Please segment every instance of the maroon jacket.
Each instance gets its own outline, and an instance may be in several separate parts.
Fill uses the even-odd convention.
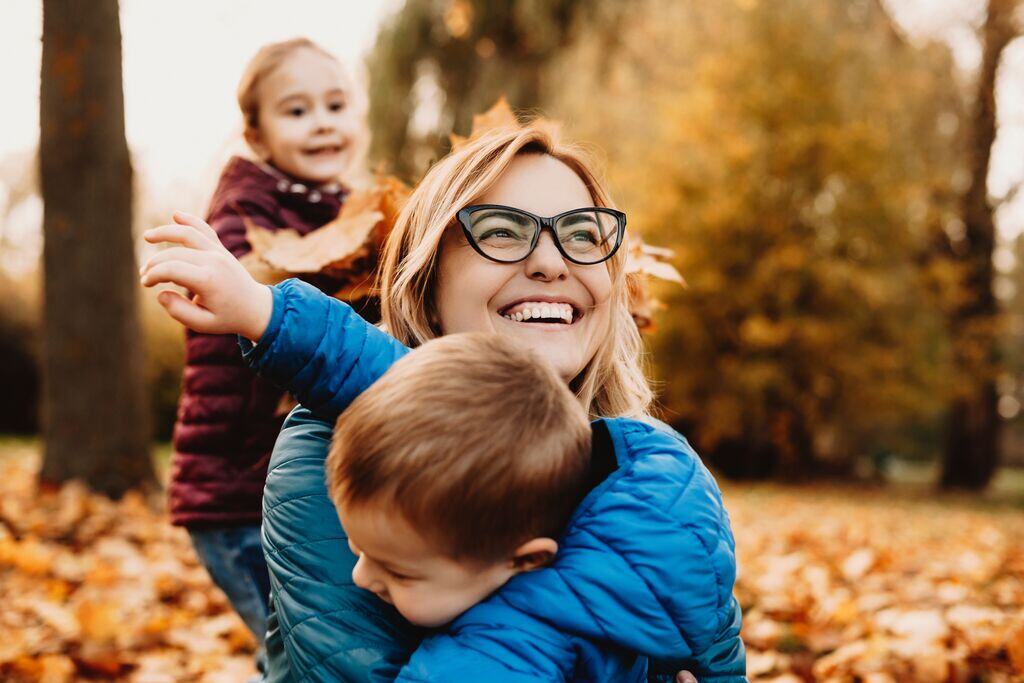
[[[183,526],[223,526],[257,524],[261,521],[262,496],[269,458],[284,417],[277,414],[283,392],[257,376],[243,364],[235,335],[209,335],[187,330],[185,366],[173,440],[174,451],[169,484],[171,522]],[[305,235],[337,217],[345,192],[339,187],[308,188],[274,171],[268,171],[245,159],[234,157],[226,165],[210,204],[207,222],[215,229],[225,247],[238,258],[252,250],[246,239],[243,218],[268,229],[292,228]]]

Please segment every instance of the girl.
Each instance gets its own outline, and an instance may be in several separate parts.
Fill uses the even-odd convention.
[[[530,249],[515,260],[498,260],[464,231],[460,212],[470,206],[499,206],[538,216],[555,216],[586,206],[610,207],[607,192],[578,151],[558,141],[551,131],[536,126],[495,132],[461,148],[435,166],[410,198],[388,240],[380,276],[385,327],[398,340],[412,347],[443,334],[473,331],[497,332],[524,344],[555,367],[593,417],[636,416],[646,420],[652,394],[639,365],[641,342],[628,310],[623,249],[603,263],[581,264],[546,229],[536,233]],[[349,550],[326,490],[323,465],[332,436],[332,422],[301,407],[291,413],[275,448],[265,494],[264,540],[272,575],[273,592],[268,642],[272,676],[284,680],[391,680],[423,636],[388,606],[354,585],[350,574],[357,559]],[[209,296],[205,310],[168,291],[159,300],[179,321],[216,324],[258,339],[278,315],[269,288],[252,288],[250,278],[224,255],[204,245],[202,222],[178,215],[179,226],[164,226],[146,234],[150,241],[170,240],[186,246],[149,261],[142,283],[193,281],[192,272],[215,275],[225,297]],[[715,590],[691,590],[678,597],[692,602],[694,616],[711,609],[715,617],[700,622],[712,631],[689,660],[651,663],[651,680],[693,679],[676,670],[686,667],[704,681],[744,681],[745,659],[741,640],[739,607],[731,594],[732,579],[725,572]],[[575,316],[568,322],[537,322],[514,314],[517,305],[569,300]],[[373,380],[357,365],[344,381],[349,385]],[[293,359],[281,358],[291,374],[317,372]],[[238,307],[239,295],[251,304]],[[692,570],[680,565],[681,576]]]
[[[243,364],[234,336],[203,334],[188,329],[182,389],[173,439],[174,450],[169,485],[171,521],[188,529],[199,559],[262,646],[256,664],[263,671],[262,645],[266,631],[270,583],[260,540],[262,495],[269,457],[282,421],[276,412],[283,392],[260,379]],[[246,221],[271,230],[292,228],[305,235],[337,217],[346,191],[339,178],[350,169],[367,139],[352,82],[336,58],[307,39],[295,39],[262,47],[248,65],[238,87],[238,103],[244,118],[246,140],[255,158],[234,157],[226,164],[210,204],[207,220],[226,249],[238,259],[251,250],[245,236]],[[332,284],[323,279],[315,284],[325,289]]]

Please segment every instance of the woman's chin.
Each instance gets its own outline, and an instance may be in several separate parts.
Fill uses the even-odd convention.
[[[497,327],[496,331],[520,340],[537,355],[549,363],[567,382],[578,375],[582,368],[581,355],[585,345],[585,337],[580,335],[581,330],[576,327],[579,323],[568,325],[553,323],[537,323],[519,322],[501,318],[501,322]]]

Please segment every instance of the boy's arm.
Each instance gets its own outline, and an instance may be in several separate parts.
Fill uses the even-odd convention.
[[[714,642],[707,649],[691,658],[679,661],[667,662],[651,661],[648,683],[675,683],[677,671],[686,670],[692,673],[700,683],[747,683],[745,647],[740,636],[742,622],[741,609],[738,602],[732,597],[732,611],[733,617],[719,632]]]
[[[447,631],[425,637],[396,679],[396,683],[448,683],[452,681],[487,681],[491,683],[529,683],[567,681],[571,677],[576,661],[576,653],[571,640],[551,626],[511,608],[495,596],[473,607],[454,622]]]
[[[333,420],[363,391],[379,378],[397,360],[410,351],[404,345],[364,320],[348,305],[324,294],[311,285],[296,279],[290,279],[272,288],[273,307],[269,323],[257,344],[240,337],[244,358],[259,374],[292,393],[298,402],[322,419]]]
[[[199,218],[179,212],[174,214],[174,223],[147,230],[143,237],[151,243],[167,242],[178,245],[158,252],[140,269],[141,283],[149,288],[166,282],[183,287],[195,295],[191,299],[170,289],[159,293],[157,299],[172,317],[196,332],[216,334],[235,334],[258,343],[245,354],[252,366],[277,384],[293,393],[300,401],[328,420],[338,415],[352,399],[376,380],[393,362],[407,351],[400,343],[365,322],[346,305],[299,281],[287,281],[273,289],[257,283],[226,247],[216,231]]]
[[[270,613],[266,645],[269,662],[268,681],[279,682],[329,683],[339,681],[354,683],[379,683],[393,680],[421,638],[420,630],[406,622],[392,607],[352,583],[351,570],[356,560],[348,547],[346,537],[325,487],[324,466],[334,425],[320,420],[301,406],[292,411],[285,422],[271,458],[263,501],[262,541],[271,580]]]

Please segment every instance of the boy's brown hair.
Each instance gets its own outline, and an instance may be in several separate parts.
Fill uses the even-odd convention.
[[[474,333],[444,336],[428,342],[400,360],[339,417],[327,463],[328,489],[336,506],[387,505],[450,558],[494,561],[509,555],[518,545],[537,537],[558,538],[581,497],[590,459],[590,426],[584,411],[564,381],[542,360],[510,340],[493,334]]]

